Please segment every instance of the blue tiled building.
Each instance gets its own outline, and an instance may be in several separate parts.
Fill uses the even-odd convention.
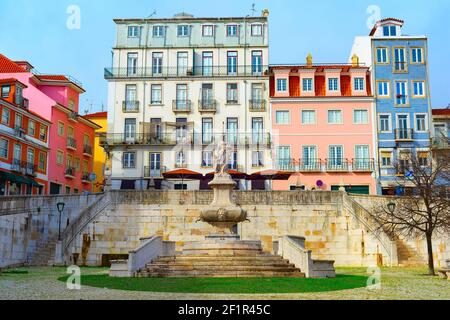
[[[403,35],[402,30],[404,22],[397,19],[390,18],[378,21],[367,37],[356,37],[351,56],[357,55],[361,62],[371,67],[375,99],[376,121],[376,149],[378,168],[378,194],[400,194],[412,186],[406,182],[400,186],[399,181],[410,171],[408,159],[410,155],[418,157],[424,162],[429,161],[430,146],[431,108],[428,69],[428,56],[427,37]]]

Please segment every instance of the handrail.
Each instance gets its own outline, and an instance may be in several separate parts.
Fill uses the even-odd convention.
[[[150,262],[159,256],[163,254],[163,244],[162,237],[158,236],[153,236],[141,244],[137,249],[129,251],[128,268],[128,272],[132,275],[139,270],[143,268],[146,264]]]

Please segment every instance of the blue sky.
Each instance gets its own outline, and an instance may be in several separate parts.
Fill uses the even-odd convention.
[[[164,1],[144,0],[2,0],[0,27],[0,52],[15,60],[29,60],[41,73],[59,73],[72,75],[83,83],[87,91],[80,100],[80,112],[84,113],[87,108],[89,112],[100,111],[102,103],[107,106],[107,89],[106,82],[103,78],[103,68],[110,65],[111,51],[115,38],[115,28],[112,18],[144,18],[156,11],[155,17],[170,17],[181,11],[186,11],[198,17],[213,16],[244,16],[251,13],[251,5],[255,3],[258,16],[263,8],[270,9],[270,63],[303,63],[307,54],[311,52],[315,62],[347,62],[354,36],[368,34],[367,21],[370,17],[366,9],[371,5],[379,6],[381,17],[397,17],[405,20],[404,34],[424,34],[429,37],[430,77],[433,108],[446,107],[450,102],[449,76],[450,72],[450,29],[446,24],[450,10],[450,0],[411,0],[407,1],[377,0],[360,0],[356,1],[344,0],[317,0],[313,1],[295,0],[229,0],[225,1],[185,0],[168,0]],[[70,30],[65,26],[69,15],[66,11],[69,5],[77,5],[81,11],[81,29]]]

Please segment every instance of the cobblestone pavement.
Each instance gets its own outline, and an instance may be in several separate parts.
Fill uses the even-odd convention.
[[[382,278],[381,289],[371,290],[364,288],[332,292],[314,293],[290,294],[246,295],[232,294],[188,294],[144,292],[128,291],[105,289],[82,286],[82,290],[68,290],[65,283],[56,279],[65,274],[65,268],[27,268],[28,274],[0,274],[0,299],[5,300],[15,299],[26,300],[36,299],[51,300],[88,300],[92,299],[107,300],[127,299],[134,300],[171,299],[169,300],[214,299],[224,300],[233,299],[310,299],[360,299],[364,300],[369,299],[450,299],[450,281],[424,275],[426,269],[405,269],[395,268],[382,270]],[[104,273],[106,269],[92,268],[85,268],[81,270],[85,274]],[[361,274],[361,269],[338,269],[339,273]]]

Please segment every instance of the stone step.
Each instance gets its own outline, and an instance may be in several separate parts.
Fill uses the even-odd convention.
[[[147,267],[152,266],[166,266],[177,267],[177,266],[181,267],[186,266],[199,265],[211,267],[220,266],[263,266],[267,265],[276,266],[282,266],[284,267],[289,266],[294,267],[294,265],[289,263],[287,260],[280,260],[268,261],[256,260],[224,261],[217,261],[213,260],[209,261],[209,260],[198,262],[190,261],[192,262],[186,261],[179,261],[161,262],[157,260],[156,262],[150,263],[146,265]]]
[[[151,272],[153,271],[158,272],[163,272],[167,271],[171,272],[184,271],[217,272],[231,272],[250,271],[255,272],[262,271],[283,272],[287,272],[296,271],[295,267],[291,266],[275,266],[271,265],[253,266],[249,265],[245,266],[240,265],[230,266],[213,266],[215,267],[201,265],[181,266],[170,266],[152,265],[147,267],[144,271]]]
[[[159,262],[172,261],[182,262],[189,261],[232,261],[248,261],[246,260],[255,261],[278,261],[283,260],[281,257],[270,255],[241,256],[223,255],[216,256],[208,255],[180,255],[175,257],[173,256],[162,256],[155,260]]]
[[[284,277],[301,278],[305,278],[305,274],[296,269],[290,272],[276,271],[257,271],[253,272],[249,271],[222,271],[216,272],[218,271],[211,270],[207,272],[201,271],[170,271],[164,272],[160,271],[156,272],[144,272],[138,273],[137,277],[204,277],[220,278],[224,277],[227,278],[231,277],[235,278],[254,277]]]

